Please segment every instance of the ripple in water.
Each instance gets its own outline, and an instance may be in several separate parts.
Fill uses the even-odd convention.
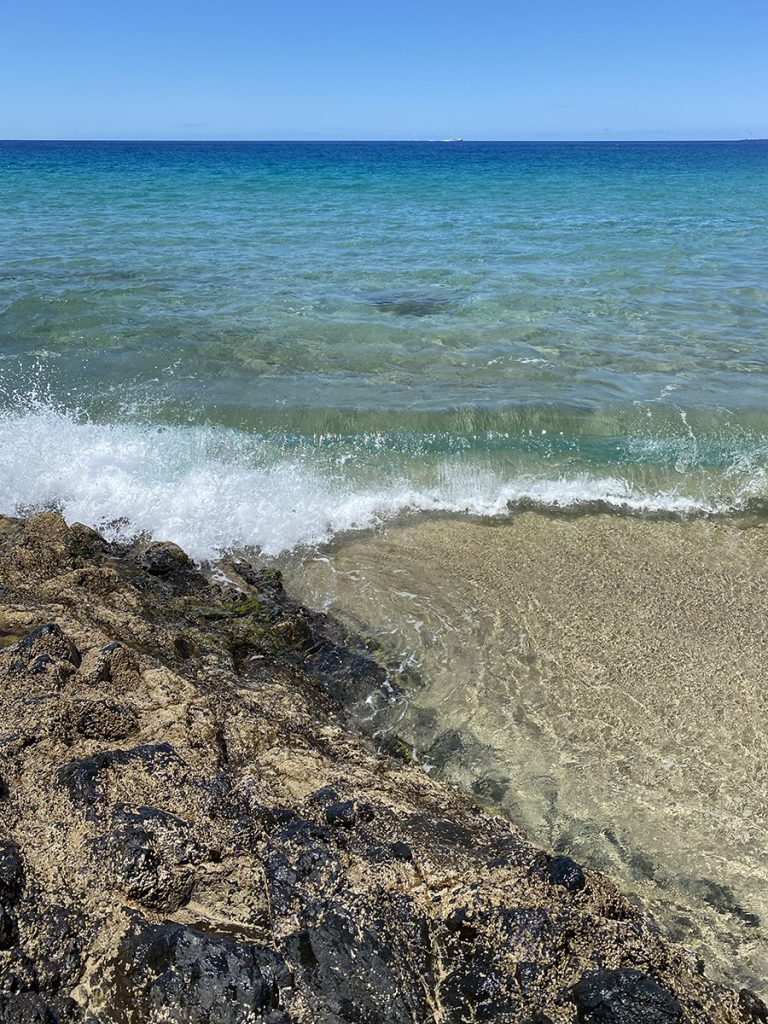
[[[408,741],[426,765],[512,817],[542,844],[570,854],[616,878],[673,936],[704,957],[711,977],[765,991],[768,978],[768,869],[764,855],[768,842],[768,692],[765,687],[768,652],[764,610],[768,607],[768,534],[764,525],[747,528],[709,522],[652,522],[597,515],[563,518],[527,513],[493,524],[441,518],[342,543],[288,574],[291,587],[308,603],[324,603],[359,629],[376,634],[404,679],[409,698],[387,712],[386,726]]]

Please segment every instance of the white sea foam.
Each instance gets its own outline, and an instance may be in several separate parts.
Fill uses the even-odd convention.
[[[321,544],[341,532],[372,527],[403,512],[440,510],[490,516],[506,513],[510,506],[524,501],[562,507],[595,502],[635,511],[706,512],[724,511],[717,503],[697,500],[678,492],[644,493],[618,477],[581,474],[551,478],[522,475],[506,480],[489,470],[445,459],[436,472],[418,477],[418,459],[398,477],[352,476],[321,454],[316,446],[283,449],[272,439],[219,428],[150,426],[92,423],[43,405],[29,410],[0,414],[0,513],[11,514],[34,508],[58,508],[69,522],[79,521],[100,529],[113,539],[143,534],[177,542],[197,559],[211,558],[226,550],[254,547],[271,556],[299,546]]]

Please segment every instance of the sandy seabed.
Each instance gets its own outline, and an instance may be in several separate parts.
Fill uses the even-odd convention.
[[[397,728],[439,772],[502,809],[538,840],[609,872],[629,893],[636,894],[672,934],[702,954],[714,976],[763,988],[768,974],[768,865],[764,856],[768,843],[768,528],[707,521],[652,521],[612,515],[561,517],[527,513],[505,520],[431,519],[344,541],[296,572],[290,584],[308,604],[326,603],[339,615],[378,636],[388,653],[417,672]]]

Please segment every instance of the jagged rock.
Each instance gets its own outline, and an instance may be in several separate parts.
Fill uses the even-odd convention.
[[[123,740],[138,730],[138,716],[135,708],[128,703],[120,703],[106,699],[77,698],[70,703],[62,715],[62,726],[66,735],[72,732],[89,739]]]
[[[0,845],[0,899],[13,903],[20,895],[24,879],[24,872],[22,858],[17,844],[10,840],[1,840]]]
[[[15,942],[0,954],[0,993],[38,992],[42,994],[55,1009],[68,998],[70,990],[76,985],[82,972],[82,949],[94,935],[82,915],[72,909],[50,904],[41,905],[24,900],[15,912],[17,916]]]
[[[768,1024],[768,1007],[762,999],[754,992],[746,988],[742,988],[739,993],[739,1006],[742,1016],[745,1021],[757,1022],[757,1024]]]
[[[71,639],[67,637],[56,623],[45,623],[34,630],[17,643],[11,650],[9,670],[14,673],[25,673],[35,677],[47,676],[54,685],[59,685],[68,680],[81,662],[80,653]]]
[[[427,1012],[425,987],[430,984],[431,966],[428,955],[424,955],[428,942],[425,925],[406,902],[391,907],[388,918],[370,918],[358,908],[352,912],[338,903],[322,903],[315,906],[305,920],[305,928],[289,940],[287,949],[296,973],[296,983],[303,990],[317,1022],[348,1022],[352,1024],[411,1024],[415,1020],[424,1020]],[[401,955],[409,937],[417,941],[412,949],[420,949],[420,957]]]
[[[80,1019],[74,1001],[68,1006],[59,1006],[58,1011],[37,993],[19,993],[15,994],[0,995],[0,1024],[63,1024]]]
[[[349,800],[348,801],[336,802],[329,805],[325,808],[325,817],[328,824],[338,826],[349,828],[353,827],[357,821],[357,811],[353,801]]]
[[[283,959],[266,946],[238,941],[222,934],[210,934],[170,923],[158,926],[137,919],[119,948],[114,1000],[106,1018],[117,1024],[130,1024],[135,1020],[147,1024],[291,1024],[283,1008],[290,995],[292,979]]]
[[[308,901],[333,892],[341,872],[340,861],[329,845],[330,836],[327,830],[308,821],[296,820],[274,833],[270,839],[265,862],[265,872],[270,892],[271,905],[280,913],[287,913],[298,903],[303,905]]]
[[[346,828],[352,828],[360,821],[365,822],[369,821],[374,817],[374,812],[370,805],[353,800],[337,801],[330,804],[325,808],[325,821],[332,826],[340,826]]]
[[[103,751],[88,758],[67,764],[58,770],[57,777],[59,784],[69,791],[73,803],[84,808],[88,816],[93,816],[99,804],[104,804],[105,798],[98,785],[99,778],[105,770],[136,765],[148,773],[176,764],[180,766],[183,762],[173,747],[167,743],[137,745],[127,750],[120,749]]]
[[[574,998],[577,1008],[579,1020],[590,1024],[672,1024],[684,1021],[685,1017],[680,1003],[651,979],[637,970],[627,969],[593,971],[586,973],[574,988]]]
[[[2,791],[0,798],[0,1013],[0,1024],[518,1024],[575,1024],[576,1020],[630,1024],[766,1024],[758,997],[728,991],[707,981],[694,958],[668,941],[605,878],[568,860],[539,853],[513,824],[489,815],[421,770],[411,759],[389,756],[352,726],[343,704],[367,700],[384,711],[397,694],[370,647],[331,617],[302,608],[285,593],[279,575],[238,562],[225,565],[228,583],[210,580],[170,546],[120,547],[48,513],[26,521],[0,519],[0,617],[18,644],[0,649]],[[433,747],[433,757],[460,769],[479,752],[471,736],[448,730]],[[477,790],[484,796],[505,780],[491,779]],[[711,899],[727,898],[707,882]]]
[[[149,574],[157,576],[167,576],[190,565],[190,560],[184,551],[177,545],[170,542],[153,542],[146,547],[140,558],[140,565]]]
[[[559,855],[546,860],[541,870],[552,884],[560,886],[569,892],[576,892],[581,890],[585,887],[586,881],[582,867],[570,857]]]
[[[457,965],[441,982],[438,991],[440,1002],[448,1024],[461,1024],[466,1021],[491,1022],[495,1024],[510,1024],[519,1018],[519,1002],[511,993],[509,987],[492,954],[482,951],[468,960],[460,960]]]
[[[206,852],[194,838],[189,824],[176,816],[155,808],[141,807],[134,812],[122,805],[118,805],[113,816],[118,825],[108,837],[112,869],[116,883],[128,898],[148,908],[168,913],[178,909],[191,895],[196,875],[194,865],[204,860]]]

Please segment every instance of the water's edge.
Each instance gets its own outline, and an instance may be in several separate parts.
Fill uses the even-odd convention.
[[[537,841],[608,872],[674,935],[701,953],[716,976],[730,982],[763,986],[768,975],[764,851],[768,839],[766,750],[762,725],[768,714],[762,682],[768,659],[764,626],[768,595],[768,531],[762,519],[728,520],[525,512],[492,520],[431,514],[364,535],[340,538],[316,552],[279,560],[291,588],[307,603],[327,608],[380,645],[380,656],[405,695],[393,705],[364,700],[353,710],[369,730],[399,737],[425,765],[515,820]]]

